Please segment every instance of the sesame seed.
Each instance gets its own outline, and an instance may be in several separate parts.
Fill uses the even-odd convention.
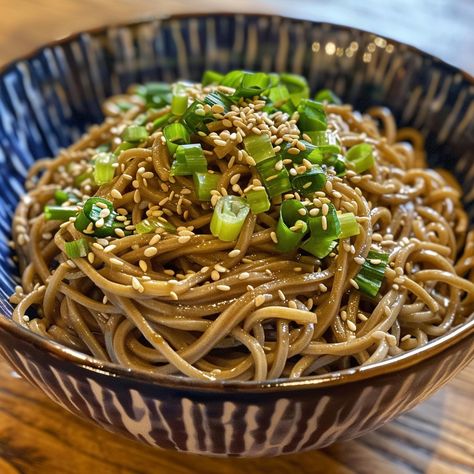
[[[161,235],[157,234],[155,234],[151,239],[149,243],[150,246],[152,246],[158,243],[161,239]]]
[[[237,184],[240,179],[241,175],[242,174],[238,174],[240,173],[233,175],[230,179],[230,184],[234,185]]]
[[[115,199],[122,199],[123,197],[121,193],[116,189],[113,189],[110,194]]]
[[[139,266],[142,271],[146,273],[148,269],[148,267],[147,263],[143,260],[139,260]]]
[[[187,235],[183,236],[178,237],[178,241],[180,244],[184,244],[190,241],[191,240],[191,236]]]
[[[240,280],[244,280],[250,277],[250,274],[247,272],[241,272],[238,277]]]
[[[132,277],[132,288],[141,293],[144,291],[144,288],[140,282],[136,277]]]
[[[215,266],[214,264],[214,269],[216,270],[220,273],[224,273],[228,271],[228,269],[222,265],[220,264],[216,264]]]
[[[297,309],[297,305],[295,301],[294,300],[290,300],[289,302],[288,300],[288,307],[292,309]]]
[[[319,290],[324,293],[328,291],[328,289],[326,285],[322,283],[321,283],[317,286],[319,286]]]
[[[374,339],[379,340],[385,339],[386,333],[382,331],[378,330],[373,333],[372,336]]]
[[[358,284],[355,280],[351,278],[349,281],[352,286],[356,289],[359,289],[359,285]]]
[[[328,180],[326,183],[325,187],[327,192],[332,194],[333,188],[332,182]]]
[[[357,317],[362,321],[366,321],[369,319],[362,313],[358,313]]]
[[[225,146],[227,145],[227,142],[223,140],[219,139],[215,139],[214,142],[215,145],[224,147]]]
[[[239,254],[240,256],[241,250],[239,249],[235,249],[231,251],[228,254],[229,257],[233,258],[238,256]]]
[[[119,260],[118,258],[112,257],[111,259],[110,257],[110,262],[113,264],[120,266],[123,266],[124,265],[123,261]]]
[[[273,230],[270,234],[271,240],[276,244],[278,243],[278,239],[276,234]]]
[[[369,262],[373,265],[380,265],[382,263],[381,259],[369,259]]]
[[[365,258],[361,257],[362,256],[357,256],[356,258],[355,256],[353,260],[358,264],[361,265],[365,262]]]
[[[112,245],[108,245],[103,249],[105,253],[108,253],[113,251],[114,249],[115,251],[116,245],[110,244]]]
[[[118,228],[117,227],[114,231],[117,236],[120,237],[125,237],[125,233],[122,229]]]
[[[314,208],[309,211],[310,216],[312,216],[313,217],[318,215],[320,211],[320,209],[318,208]]]
[[[323,215],[321,218],[321,225],[323,230],[327,230],[327,220],[326,216]]]
[[[337,191],[333,191],[332,195],[337,198],[339,199],[342,198],[342,194],[341,193]]]
[[[300,153],[300,150],[298,148],[294,147],[290,147],[287,151],[288,153],[292,155],[296,155]]]
[[[170,297],[174,300],[178,300],[178,296],[176,292],[174,291],[170,291],[169,296],[170,294]]]
[[[220,284],[222,285],[217,285],[216,288],[221,291],[230,291],[231,287],[227,285],[224,285]]]
[[[355,323],[349,320],[346,323],[349,329],[350,330],[354,332],[355,332],[357,328],[355,324],[353,324]]]
[[[258,307],[264,304],[266,300],[265,296],[263,295],[257,295],[254,301],[255,306]]]
[[[95,259],[95,256],[93,252],[89,252],[87,256],[87,258],[90,264],[93,264]]]
[[[159,251],[155,248],[157,247],[149,247],[144,250],[144,255],[149,258],[155,256],[158,252]]]
[[[278,295],[280,299],[280,300],[284,301],[286,300],[286,296],[285,295],[281,289],[278,290]]]
[[[216,281],[220,279],[220,274],[217,270],[213,270],[211,273],[211,279],[214,281]]]

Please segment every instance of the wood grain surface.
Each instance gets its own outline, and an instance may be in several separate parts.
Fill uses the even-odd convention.
[[[474,473],[474,363],[429,400],[405,415],[376,431],[356,440],[335,445],[320,451],[269,459],[211,459],[151,449],[108,433],[67,413],[15,374],[6,363],[0,361],[0,474],[22,473],[29,474],[171,474],[307,473],[362,474],[403,474],[407,473],[458,474]],[[346,0],[319,1],[299,0],[242,0],[232,3],[232,10],[277,13],[356,26],[404,41],[429,51],[474,74],[474,36],[471,31],[474,20],[474,3],[470,0],[365,0],[361,2]],[[82,29],[158,14],[230,10],[229,3],[215,0],[189,1],[111,0],[0,0],[0,65],[48,41]]]

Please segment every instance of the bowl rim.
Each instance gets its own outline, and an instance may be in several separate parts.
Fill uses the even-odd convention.
[[[268,392],[284,390],[325,388],[359,381],[404,370],[431,358],[462,342],[467,338],[474,335],[474,318],[454,328],[447,333],[431,341],[425,345],[377,363],[320,375],[301,377],[297,379],[277,379],[265,381],[237,381],[231,380],[217,381],[209,381],[173,375],[155,374],[135,369],[129,369],[114,363],[99,360],[34,333],[16,323],[0,312],[0,330],[20,339],[24,342],[58,359],[70,363],[88,371],[115,378],[119,377],[134,382],[141,381],[162,387],[215,392],[235,391],[251,393],[258,392]],[[46,49],[72,42],[84,35],[97,35],[102,34],[113,28],[132,28],[158,21],[168,21],[207,17],[277,18],[298,23],[306,23],[317,26],[328,26],[383,37],[396,45],[433,60],[440,66],[454,73],[461,74],[466,81],[474,85],[474,76],[467,72],[439,58],[416,47],[381,34],[371,32],[364,29],[342,24],[316,21],[275,14],[251,13],[234,13],[225,11],[210,14],[205,12],[164,15],[148,15],[129,21],[111,23],[84,30],[73,32],[34,48],[29,52],[0,66],[0,76],[5,74],[20,62],[30,60]]]

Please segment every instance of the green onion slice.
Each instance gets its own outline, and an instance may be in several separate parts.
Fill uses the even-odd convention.
[[[314,99],[319,102],[326,102],[332,104],[340,105],[342,102],[340,98],[332,91],[329,89],[323,89],[319,91],[316,94]]]
[[[55,220],[64,222],[68,221],[70,217],[75,217],[78,213],[78,208],[75,206],[67,206],[49,205],[44,206],[44,216],[46,220]]]
[[[227,87],[235,88],[239,87],[242,81],[245,72],[240,70],[233,70],[224,75],[224,76],[221,80],[220,84]]]
[[[246,218],[250,210],[250,207],[244,199],[236,196],[228,195],[219,199],[214,210],[210,225],[210,229],[213,235],[224,241],[232,241],[236,240],[240,233]]]
[[[201,81],[202,85],[205,86],[213,84],[219,84],[222,80],[224,76],[224,75],[216,71],[212,70],[206,70],[203,75]]]
[[[265,189],[251,189],[245,194],[246,198],[251,210],[255,214],[259,214],[267,211],[271,208],[271,204]]]
[[[336,133],[332,131],[328,130],[321,130],[317,131],[309,131],[305,132],[311,139],[312,143],[317,149],[323,153],[341,153],[341,148]]]
[[[148,132],[144,126],[136,125],[129,125],[124,131],[122,135],[122,139],[127,142],[137,143],[146,140],[148,137]]]
[[[301,194],[305,195],[313,193],[324,188],[327,180],[326,174],[321,167],[317,165],[313,165],[311,169],[302,174],[299,174],[291,178],[292,187]]]
[[[340,226],[340,233],[338,237],[340,239],[351,237],[357,235],[359,235],[360,231],[360,227],[358,223],[354,214],[350,212],[348,213],[344,213],[338,215]]]
[[[287,73],[281,73],[280,76],[280,83],[287,87],[291,97],[291,101],[297,106],[301,100],[309,97],[309,88],[308,84],[306,80],[303,76],[295,74]]]
[[[252,134],[247,136],[243,139],[244,147],[247,152],[254,160],[257,164],[262,161],[275,156],[275,152],[274,151],[271,143],[270,136],[266,134],[256,135],[257,134]]]
[[[359,272],[355,279],[360,291],[372,297],[376,296],[381,288],[386,268],[388,264],[389,256],[385,252],[369,251],[368,255]]]
[[[222,176],[220,173],[198,172],[193,173],[194,188],[197,198],[201,201],[211,201],[211,190],[217,190],[219,181]]]
[[[88,255],[89,247],[87,242],[84,238],[80,238],[80,239],[68,242],[65,242],[65,252],[68,258],[74,259],[82,257],[86,257]]]
[[[319,102],[314,101],[310,99],[302,99],[298,106],[298,111],[300,116],[298,122],[298,127],[303,131],[322,131],[327,129],[327,121],[324,109],[324,105]]]
[[[168,125],[163,128],[163,133],[166,139],[167,146],[170,153],[172,155],[175,153],[178,146],[186,144],[190,142],[190,136],[188,131],[184,125],[180,123],[173,123]]]
[[[146,234],[155,232],[155,230],[159,228],[169,233],[176,233],[176,227],[169,222],[165,219],[161,217],[149,217],[144,219],[136,224],[135,229],[138,234]]]
[[[193,175],[193,173],[207,173],[207,161],[204,155],[201,145],[192,143],[194,144],[179,145],[176,149],[175,159],[174,160],[171,167],[171,175],[176,176],[182,176]]]
[[[174,85],[173,90],[171,104],[171,113],[176,116],[182,116],[185,112],[187,108],[188,102],[188,96],[186,92],[186,89],[182,83],[178,83]]]
[[[237,87],[234,95],[237,97],[250,97],[259,96],[270,84],[270,80],[269,76],[265,73],[261,72],[255,73],[244,73],[240,85]]]
[[[270,198],[279,196],[293,189],[290,181],[290,177],[287,170],[283,167],[280,171],[275,168],[279,160],[275,157],[259,162],[256,167],[262,182],[265,187]]]
[[[278,85],[268,90],[268,97],[271,102],[275,108],[279,109],[290,100],[290,94],[287,87],[284,85]]]
[[[118,156],[120,155],[122,151],[125,151],[132,148],[136,147],[136,144],[130,143],[125,141],[123,142],[117,146],[114,152],[115,155]]]
[[[372,145],[365,143],[361,143],[351,147],[346,154],[346,159],[350,164],[356,173],[361,173],[370,169],[375,165],[374,150]]]
[[[115,235],[115,229],[124,227],[123,223],[116,221],[117,214],[114,209],[112,202],[106,199],[99,197],[92,197],[86,201],[82,210],[77,216],[74,224],[76,229],[82,232],[87,229],[87,228],[91,222],[93,225],[93,235],[97,237],[106,237]],[[105,209],[109,210],[109,215],[102,218],[100,213]],[[103,220],[103,225],[99,227],[95,226],[99,220]],[[98,205],[99,202],[101,206]]]
[[[305,208],[303,204],[300,201],[293,199],[283,201],[280,207],[280,215],[276,230],[277,242],[277,249],[282,252],[290,252],[296,250],[308,229],[307,223],[306,222],[307,218],[306,214],[300,214],[300,210]]]
[[[108,183],[113,180],[115,173],[115,166],[114,166],[117,162],[117,156],[113,153],[105,152],[95,154],[94,158],[94,179],[97,185],[102,185]]]

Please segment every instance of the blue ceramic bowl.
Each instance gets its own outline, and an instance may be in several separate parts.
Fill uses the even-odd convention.
[[[420,129],[426,137],[430,162],[434,166],[443,166],[454,172],[464,187],[465,203],[472,221],[474,216],[474,84],[467,75],[418,50],[356,29],[267,16],[221,15],[153,20],[80,34],[46,46],[26,58],[10,64],[0,72],[0,313],[0,352],[18,372],[65,409],[92,420],[107,429],[164,448],[220,456],[266,456],[317,448],[365,433],[409,409],[433,393],[464,367],[474,356],[474,320],[411,353],[367,367],[293,381],[209,383],[170,376],[152,376],[103,363],[35,335],[11,322],[12,308],[8,301],[18,275],[8,243],[12,215],[22,190],[27,169],[38,158],[53,155],[76,140],[88,125],[102,121],[100,104],[106,97],[124,90],[130,83],[183,78],[198,80],[206,68],[224,71],[237,68],[293,72],[305,75],[313,89],[328,87],[360,110],[379,103],[391,108],[401,126],[409,125]]]

